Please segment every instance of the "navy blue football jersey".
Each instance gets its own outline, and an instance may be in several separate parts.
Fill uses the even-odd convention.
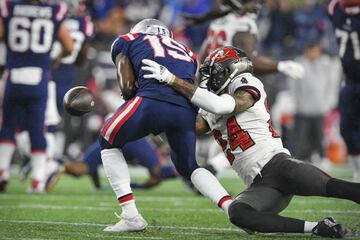
[[[144,34],[142,33],[134,34],[128,33],[128,34],[118,37],[112,45],[111,50],[112,60],[115,63],[117,57],[120,53],[128,57],[133,67],[137,80],[137,84],[138,88],[136,92],[136,96],[142,96],[172,103],[187,107],[193,107],[189,100],[179,94],[169,86],[160,83],[154,79],[146,79],[143,77],[147,72],[141,69],[143,59],[151,59],[164,66],[171,72],[178,77],[183,79],[191,83],[194,83],[194,79],[197,68],[197,62],[195,56],[192,51],[173,39],[165,36]]]
[[[52,5],[43,3],[35,4],[26,3],[25,1],[14,1],[0,0],[0,17],[2,18],[4,25],[4,37],[7,48],[6,68],[37,67],[47,69],[51,66],[50,52],[57,35],[60,27],[67,13],[67,9],[65,4],[58,4]]]
[[[349,15],[344,12],[340,5],[339,0],[333,0],[329,5],[328,10],[332,23],[334,27],[339,49],[339,55],[341,59],[344,71],[346,75],[348,81],[360,83],[360,73],[359,69],[360,65],[360,41],[359,43],[360,35],[360,14],[354,15]]]
[[[94,33],[94,27],[89,16],[75,16],[71,17],[65,19],[64,23],[67,28],[74,43],[74,48],[71,54],[61,60],[59,67],[52,72],[53,78],[57,85],[57,86],[61,85],[70,86],[72,85],[75,77],[75,66],[74,64],[81,50],[86,43],[90,41]],[[51,55],[56,58],[61,51],[61,45],[59,42],[55,42]]]

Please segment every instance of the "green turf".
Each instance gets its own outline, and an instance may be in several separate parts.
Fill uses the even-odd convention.
[[[268,235],[264,234],[248,235],[230,224],[222,211],[217,208],[208,200],[189,192],[180,180],[168,180],[155,189],[148,191],[135,191],[136,202],[138,207],[150,225],[148,229],[139,233],[106,233],[101,230],[107,225],[117,221],[113,213],[119,210],[115,196],[111,190],[100,192],[93,191],[89,179],[85,178],[77,179],[67,176],[63,177],[53,193],[38,195],[26,194],[26,185],[19,182],[15,175],[11,180],[7,193],[0,195],[0,239],[24,239],[28,240],[57,239],[202,239],[219,239],[310,239],[311,235],[284,235],[278,234]],[[283,214],[288,216],[315,221],[327,216],[333,216],[350,230],[347,239],[360,239],[360,206],[348,201],[313,197],[295,197],[290,206]],[[221,178],[221,182],[234,196],[245,187],[238,178]],[[334,174],[343,177],[350,177],[349,169],[344,168]]]

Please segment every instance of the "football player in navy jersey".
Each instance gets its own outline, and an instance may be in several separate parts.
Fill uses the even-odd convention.
[[[9,176],[9,168],[12,155],[15,149],[15,141],[14,137],[15,129],[18,125],[19,115],[24,113],[26,121],[25,127],[28,131],[30,136],[31,148],[32,182],[29,192],[41,192],[44,190],[46,169],[46,141],[44,135],[44,118],[47,99],[48,82],[49,72],[51,64],[50,53],[52,46],[57,37],[64,48],[58,57],[62,57],[70,54],[73,48],[73,43],[66,27],[62,24],[68,9],[64,4],[56,4],[52,5],[36,0],[10,2],[6,0],[0,0],[0,36],[4,39],[7,49],[6,69],[3,78],[6,83],[5,92],[3,102],[3,119],[0,134],[0,190],[4,192]]]
[[[329,15],[333,24],[339,47],[339,53],[346,78],[345,85],[340,91],[339,109],[341,117],[340,124],[340,130],[347,146],[349,162],[352,164],[354,172],[353,177],[354,181],[360,182],[360,70],[359,72],[360,63],[360,0],[332,0],[329,5],[328,8]]]
[[[154,79],[144,79],[145,71],[141,69],[143,59],[149,58],[171,69],[188,82],[193,83],[197,65],[194,55],[189,49],[172,39],[172,34],[163,23],[155,19],[144,19],[135,25],[128,34],[118,37],[111,46],[112,59],[116,66],[118,73],[119,84],[124,96],[127,100],[103,126],[99,139],[102,150],[101,155],[105,172],[122,208],[121,220],[117,224],[107,227],[103,231],[119,232],[140,231],[146,228],[147,223],[137,210],[130,185],[130,178],[128,168],[122,150],[126,143],[139,139],[151,133],[156,135],[164,131],[172,151],[172,160],[178,172],[186,179],[191,180],[200,192],[209,198],[227,213],[228,207],[232,201],[229,195],[214,176],[209,171],[198,167],[195,158],[195,121],[197,110],[187,99],[168,86],[160,84]]]

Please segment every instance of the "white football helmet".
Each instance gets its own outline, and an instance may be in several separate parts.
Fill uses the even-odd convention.
[[[154,35],[161,35],[165,36],[173,38],[172,37],[172,33],[167,27],[165,24],[158,20],[157,19],[147,18],[137,23],[130,31],[130,33],[144,33]]]

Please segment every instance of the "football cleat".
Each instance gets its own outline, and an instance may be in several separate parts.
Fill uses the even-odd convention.
[[[64,165],[59,164],[55,170],[50,174],[49,174],[45,184],[45,191],[47,192],[51,192],[55,187],[55,186],[59,180],[62,175],[64,174],[65,170],[65,169]]]
[[[336,221],[335,219],[331,217],[327,217],[320,221],[319,221],[317,225],[313,228],[312,233],[319,236],[331,238],[344,238],[346,233],[347,232],[345,228],[343,228],[340,224],[336,223]]]
[[[148,224],[143,217],[139,214],[136,216],[132,218],[126,218],[118,216],[115,212],[115,214],[120,220],[119,222],[114,225],[112,225],[107,227],[102,231],[109,232],[133,232],[140,231],[144,230],[147,226]]]

